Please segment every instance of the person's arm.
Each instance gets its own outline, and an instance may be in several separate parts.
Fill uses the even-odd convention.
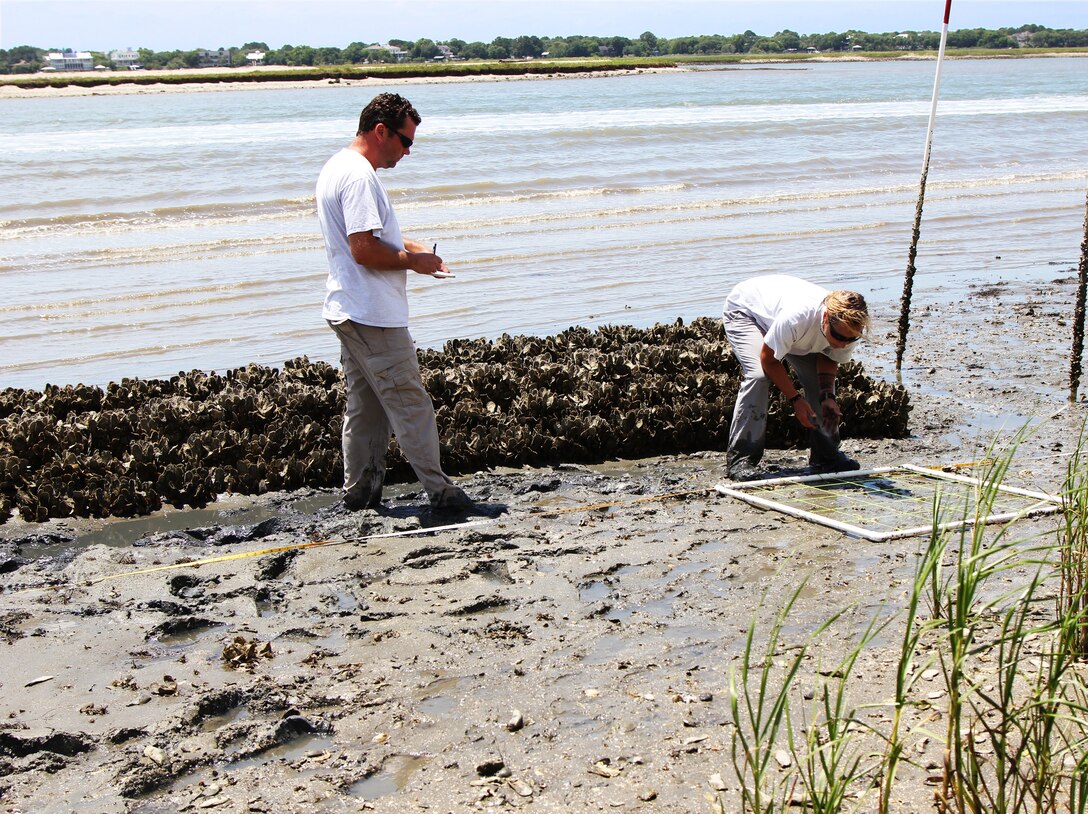
[[[772,349],[763,343],[760,353],[760,361],[765,374],[776,387],[789,399],[798,420],[805,428],[815,429],[818,418],[808,401],[795,388],[783,363],[776,358]]]
[[[834,360],[820,353],[816,361],[817,375],[823,427],[827,432],[832,433],[836,431],[842,419],[842,414],[836,398],[835,387],[838,365]]]
[[[351,233],[348,237],[350,251],[355,262],[375,271],[410,270],[420,274],[431,275],[440,270],[448,271],[440,257],[426,249],[426,247],[414,241],[405,240],[405,250],[399,250],[374,235],[373,231]]]

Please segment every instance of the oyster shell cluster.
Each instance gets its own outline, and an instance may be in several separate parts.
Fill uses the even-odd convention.
[[[282,370],[253,364],[221,374],[193,371],[162,380],[123,379],[106,387],[48,385],[41,391],[6,388],[0,392],[0,523],[17,510],[22,518],[39,523],[51,517],[136,516],[170,505],[202,507],[222,493],[254,494],[305,487],[333,487],[342,481],[340,437],[345,388],[339,369],[303,357],[285,362]],[[496,340],[452,340],[441,350],[420,350],[422,376],[434,401],[447,473],[463,474],[490,467],[586,462],[725,448],[740,370],[723,336],[720,321],[702,317],[689,325],[575,327],[548,338],[504,335]],[[841,367],[838,390],[843,412],[850,418],[843,435],[872,438],[905,437],[910,406],[904,388],[867,377],[858,363]],[[768,446],[791,446],[802,441],[802,431],[782,400],[772,399],[768,422]],[[387,481],[414,477],[392,440]]]

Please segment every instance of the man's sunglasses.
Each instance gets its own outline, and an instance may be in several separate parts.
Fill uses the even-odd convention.
[[[855,342],[861,338],[861,334],[853,336],[845,336],[837,332],[834,327],[834,324],[830,318],[828,321],[828,331],[831,337],[837,341],[847,344]]]
[[[396,128],[386,125],[388,129],[398,137],[404,149],[410,149],[414,143],[413,139],[399,132]]]

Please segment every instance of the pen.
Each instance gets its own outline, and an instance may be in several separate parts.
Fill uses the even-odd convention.
[[[436,254],[437,247],[437,243],[434,243],[432,251],[433,254]]]

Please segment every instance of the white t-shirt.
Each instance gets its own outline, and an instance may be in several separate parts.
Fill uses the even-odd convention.
[[[787,275],[765,275],[749,279],[737,285],[727,297],[723,310],[726,315],[738,312],[751,317],[764,335],[764,343],[774,352],[775,358],[781,361],[787,354],[800,355],[820,353],[840,364],[849,361],[852,355],[853,345],[840,349],[831,347],[823,332],[824,300],[829,291],[807,281]]]
[[[401,251],[404,247],[399,225],[385,190],[370,162],[358,152],[344,148],[329,158],[319,175],[316,188],[316,200],[319,220],[324,238],[329,267],[323,311],[323,318],[337,324],[347,320],[374,327],[408,327],[408,305],[406,291],[407,272],[403,270],[372,270],[355,262],[351,254],[348,234],[371,231],[384,242]]]

